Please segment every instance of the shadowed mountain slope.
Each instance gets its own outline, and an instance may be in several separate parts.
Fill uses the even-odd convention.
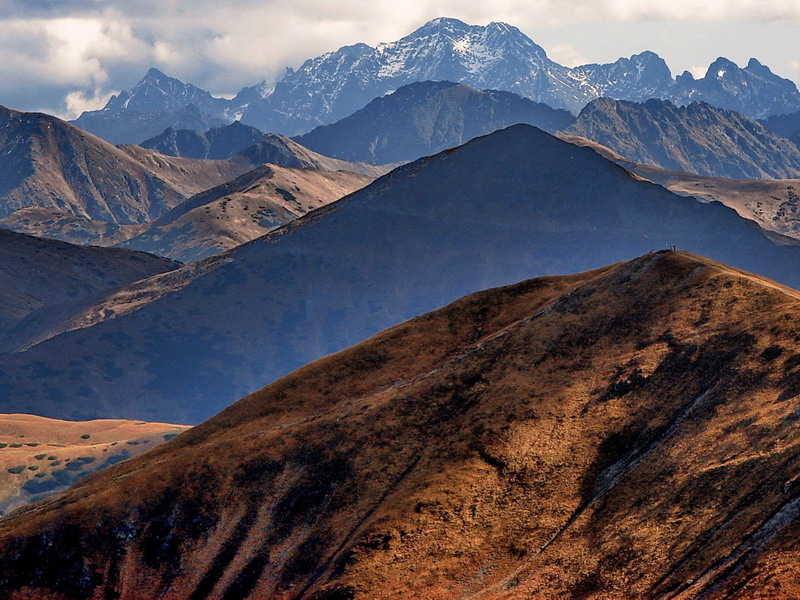
[[[307,598],[316,600],[397,598],[488,599],[746,598],[795,599],[800,591],[796,577],[800,520],[798,400],[800,293],[686,252],[661,252],[580,275],[539,279],[477,294],[384,332],[362,344],[316,362],[247,397],[205,423],[150,452],[88,478],[65,494],[0,520],[0,588],[14,598]]]
[[[550,108],[512,93],[487,90],[477,90],[456,83],[426,81],[405,86],[386,96],[375,99],[361,110],[331,125],[321,126],[306,134],[295,138],[298,142],[325,155],[347,160],[381,164],[406,162],[462,144],[476,137],[519,123],[528,123],[552,134],[567,127],[575,120],[569,112]]]
[[[676,194],[694,197],[702,201],[719,202],[735,210],[740,216],[754,221],[767,232],[773,232],[782,236],[774,239],[779,243],[793,243],[789,238],[800,241],[800,179],[781,179],[739,180],[706,176],[664,169],[627,160],[609,148],[580,136],[559,135],[560,139],[577,145],[590,147],[603,156],[639,176],[665,187]]]
[[[243,124],[239,121],[235,121],[229,125],[210,129],[204,133],[191,129],[177,129],[169,128],[160,134],[141,143],[142,147],[149,148],[166,155],[200,159],[214,159],[221,160],[230,158],[256,142],[265,134],[258,129]]]
[[[517,125],[398,169],[344,199],[317,210],[257,240],[171,273],[144,280],[108,297],[73,322],[76,329],[19,354],[0,356],[0,396],[3,410],[63,418],[132,417],[155,421],[196,423],[249,392],[314,359],[357,342],[393,324],[435,308],[475,290],[505,284],[530,276],[581,271],[673,244],[800,287],[800,248],[776,246],[753,224],[726,207],[679,197],[652,183],[643,182],[588,148],[578,148],[527,125]],[[48,378],[31,377],[41,364],[48,366]]]
[[[176,269],[180,264],[145,253],[126,250],[76,246],[58,241],[38,238],[0,229],[0,352],[9,351],[30,340],[32,334],[58,325],[59,321],[94,304],[104,295],[125,284]]]
[[[143,232],[119,245],[123,247],[149,252],[186,263],[195,261],[248,242],[308,212],[337,200],[369,184],[374,179],[347,171],[324,171],[263,165],[229,182],[192,197],[148,225]]]
[[[564,132],[585,137],[608,147],[629,160],[673,170],[737,179],[800,178],[800,149],[789,141],[770,132],[757,122],[734,111],[719,109],[704,103],[695,103],[679,108],[667,101],[650,100],[642,104],[601,98],[591,103],[581,111],[575,124]]]

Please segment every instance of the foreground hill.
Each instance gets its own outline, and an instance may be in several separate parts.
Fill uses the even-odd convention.
[[[76,246],[59,241],[43,239],[0,229],[0,353],[27,345],[34,337],[57,326],[64,319],[90,306],[111,291],[125,284],[176,269],[179,265],[172,261],[144,253],[126,250]]]
[[[12,509],[62,491],[89,474],[135,456],[187,430],[187,426],[119,420],[103,420],[76,422],[48,419],[32,415],[0,415],[0,515]]]
[[[248,242],[315,209],[335,201],[369,184],[374,178],[345,171],[326,171],[263,165],[227,183],[196,195],[146,226],[142,232],[120,244],[123,247],[149,252],[186,263],[195,261]]]
[[[295,138],[298,142],[325,155],[347,160],[381,164],[406,162],[462,144],[476,137],[519,123],[528,123],[552,134],[569,126],[575,120],[567,111],[553,109],[544,104],[536,103],[512,93],[487,90],[475,90],[464,85],[447,82],[425,81],[404,86],[389,95],[375,99],[362,109],[331,125],[321,126],[306,134]]]
[[[433,309],[474,290],[501,285],[535,275],[581,271],[671,245],[704,253],[795,286],[800,286],[800,248],[776,246],[753,224],[721,205],[679,197],[652,183],[644,182],[589,149],[572,146],[530,126],[518,125],[397,169],[362,190],[307,215],[259,239],[222,254],[124,288],[73,320],[73,330],[19,354],[0,356],[0,404],[6,412],[34,412],[60,418],[128,417],[154,421],[196,423],[226,406],[230,402],[312,360],[358,342],[384,328]],[[33,376],[45,364],[47,376]]]
[[[796,576],[800,519],[797,472],[800,431],[797,426],[800,294],[759,277],[684,252],[661,252],[580,275],[544,278],[481,293],[387,331],[362,344],[312,364],[243,399],[209,421],[146,454],[92,476],[65,494],[0,520],[0,586],[10,597],[41,598],[392,598],[560,599],[617,598],[798,598]]]
[[[737,179],[800,178],[800,149],[788,140],[772,133],[757,122],[733,111],[719,109],[704,103],[694,103],[680,108],[666,101],[650,100],[642,104],[601,98],[591,103],[581,111],[575,124],[567,129],[566,133],[583,136],[608,147],[629,160],[673,170]]]

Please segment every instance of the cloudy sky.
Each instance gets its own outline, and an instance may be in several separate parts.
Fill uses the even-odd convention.
[[[647,49],[664,56],[675,74],[688,69],[699,76],[717,56],[726,56],[743,66],[752,55],[781,75],[800,83],[800,0],[525,0],[336,0],[26,0],[0,0],[0,104],[23,110],[40,110],[67,117],[102,106],[111,93],[133,86],[151,65],[219,95],[232,95],[244,86],[279,77],[286,66],[297,66],[303,59],[359,41],[373,44],[397,39],[437,15],[455,17],[475,25],[502,20],[520,28],[559,62],[572,66],[587,62],[607,62]]]

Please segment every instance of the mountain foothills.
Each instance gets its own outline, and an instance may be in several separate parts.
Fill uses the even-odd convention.
[[[239,401],[215,417],[154,450],[89,477],[63,495],[18,511],[0,522],[0,587],[14,598],[387,598],[748,598],[795,599],[800,592],[795,574],[800,507],[796,468],[800,437],[797,424],[800,294],[767,280],[685,252],[663,251],[579,275],[543,278],[480,293],[386,331],[355,347],[316,362]]]
[[[142,453],[185,431],[187,426],[119,420],[104,420],[73,422],[28,415],[0,415],[0,515],[15,508],[63,491],[86,475]]]
[[[706,175],[738,179],[800,178],[800,149],[788,140],[771,133],[760,124],[736,112],[715,108],[709,104],[694,102],[686,106],[678,107],[667,101],[652,99],[644,103],[635,103],[601,98],[592,102],[583,109],[574,124],[567,128],[564,132],[585,137],[608,147],[629,160],[677,171],[686,171]]]
[[[192,195],[243,173],[250,165],[243,161],[200,161],[169,157],[134,146],[118,148],[59,119],[39,113],[24,113],[0,107],[0,209],[1,225],[18,227],[25,231],[81,242],[92,241],[99,235],[114,239],[126,226],[144,223],[162,214]]]
[[[641,180],[587,148],[577,148],[528,125],[517,125],[399,168],[361,190],[305,216],[257,240],[186,267],[120,288],[61,328],[69,331],[40,343],[24,352],[0,355],[0,394],[5,412],[37,412],[59,418],[127,417],[155,421],[197,423],[249,392],[317,358],[356,343],[386,327],[435,308],[472,291],[520,280],[528,276],[580,271],[674,244],[800,287],[800,248],[773,244],[756,225],[718,203],[702,204]],[[47,379],[32,376],[46,365]]]
[[[577,113],[590,101],[603,97],[639,102],[658,97],[682,105],[698,100],[756,118],[800,111],[800,93],[792,81],[779,77],[753,58],[743,69],[723,57],[716,60],[700,80],[687,72],[674,79],[664,60],[648,51],[608,64],[592,64],[569,68],[552,61],[543,49],[515,27],[501,22],[474,27],[455,19],[441,18],[432,20],[402,39],[373,47],[360,43],[307,60],[296,71],[291,69],[274,85],[260,84],[243,89],[229,101],[151,69],[135,87],[112,98],[102,110],[83,113],[74,124],[115,143],[139,143],[162,132],[166,128],[208,130],[211,118],[230,122],[236,119],[263,131],[293,135],[304,133],[319,125],[333,123],[366,106],[370,101],[411,83],[432,80],[447,80],[471,87],[512,92],[536,102]],[[194,124],[186,117],[179,127],[176,115],[183,111],[194,115]]]
[[[57,326],[65,319],[90,307],[106,294],[128,283],[176,269],[180,264],[153,255],[125,250],[77,246],[58,241],[38,238],[0,229],[0,352],[22,349],[45,332],[59,331]],[[47,368],[32,375],[45,377]]]
[[[356,162],[360,161],[376,164],[405,162],[462,144],[476,137],[519,123],[527,123],[550,133],[554,133],[571,125],[575,119],[566,111],[553,109],[546,105],[533,102],[512,93],[487,90],[475,90],[466,86],[445,81],[440,82],[427,81],[407,85],[386,96],[375,99],[362,109],[331,125],[321,126],[306,134],[295,138],[300,144],[325,155]]]
[[[120,244],[123,247],[149,252],[184,262],[192,262],[253,240],[315,209],[335,201],[371,183],[373,178],[346,171],[330,171],[262,165],[229,182],[192,197],[164,215],[148,224],[144,231]]]

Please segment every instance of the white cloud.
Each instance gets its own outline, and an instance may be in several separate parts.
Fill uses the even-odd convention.
[[[66,119],[75,118],[85,111],[97,110],[103,107],[108,101],[113,94],[119,92],[104,92],[96,88],[94,91],[89,93],[79,90],[67,93],[65,98],[66,112],[58,115],[56,115]]]
[[[576,49],[572,46],[567,44],[562,44],[553,47],[546,50],[549,58],[565,66],[573,67],[591,62],[590,60],[585,57]]]

